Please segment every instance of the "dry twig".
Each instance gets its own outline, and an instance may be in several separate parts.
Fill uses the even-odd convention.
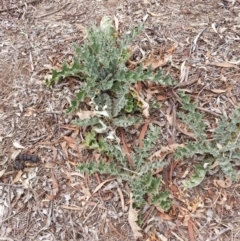
[[[62,10],[71,2],[68,1],[67,3],[57,10],[50,13],[49,13],[35,17],[35,19],[43,18],[54,14],[61,11]]]

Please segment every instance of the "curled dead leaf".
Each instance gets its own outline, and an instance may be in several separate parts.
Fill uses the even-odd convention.
[[[93,194],[97,192],[100,188],[108,182],[112,182],[110,181],[115,180],[115,178],[110,178],[112,179],[108,179],[98,185],[93,192]]]
[[[172,59],[172,54],[166,54],[163,59],[157,59],[153,56],[151,56],[148,60],[144,61],[144,69],[146,69],[150,66],[152,66],[153,71],[154,70],[160,67],[162,67],[168,64]]]
[[[142,238],[142,234],[139,231],[142,229],[137,225],[136,221],[138,220],[138,210],[137,212],[134,208],[133,210],[132,203],[133,205],[132,193],[130,193],[130,203],[128,219],[129,225],[130,225],[133,232],[133,234],[135,239],[140,238]]]
[[[195,139],[193,132],[190,132],[190,131],[187,125],[184,123],[178,122],[180,123],[176,123],[176,129],[182,133],[194,139]]]
[[[14,140],[13,142],[13,146],[18,149],[25,149],[25,147],[21,145],[18,141]]]
[[[141,97],[140,96],[138,92],[133,88],[130,88],[132,92],[133,91],[136,95],[137,99],[142,105],[141,106],[142,110],[142,114],[147,118],[149,117],[149,104]]]
[[[211,89],[210,91],[214,93],[220,94],[221,93],[225,93],[226,91],[227,90],[217,89]]]
[[[167,155],[171,153],[175,152],[178,147],[184,147],[184,144],[179,144],[175,143],[168,146],[162,147],[161,148],[161,149],[154,153],[153,154],[150,158],[151,162],[154,158],[157,158],[159,160],[163,160],[166,156]]]

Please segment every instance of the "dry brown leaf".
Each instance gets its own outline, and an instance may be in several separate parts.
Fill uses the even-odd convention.
[[[63,136],[63,137],[67,142],[68,144],[72,143],[70,144],[76,144],[76,139],[73,138],[68,136]]]
[[[51,178],[48,180],[52,182],[53,191],[55,192],[53,192],[55,197],[56,197],[57,193],[58,195],[59,188],[57,180],[54,175],[52,169],[51,172]]]
[[[134,237],[135,239],[142,238],[142,234],[139,231],[142,229],[137,225],[136,221],[138,220],[138,210],[137,212],[134,208],[133,210],[132,204],[133,205],[132,193],[130,193],[130,201],[129,212],[128,219],[129,225],[130,225],[133,232]]]
[[[166,114],[166,117],[170,126],[174,125],[173,124],[173,115],[169,114]]]
[[[27,117],[29,117],[33,115],[33,109],[31,108],[25,108],[24,116]]]
[[[150,158],[151,162],[154,158],[157,158],[159,161],[164,159],[166,156],[167,155],[171,153],[175,152],[178,147],[184,147],[184,144],[180,144],[174,143],[176,144],[172,144],[168,146],[162,147],[161,148],[161,149],[154,153]]]
[[[162,67],[168,64],[169,60],[170,62],[172,58],[172,54],[166,54],[164,57],[164,59],[157,59],[153,56],[149,58],[151,59],[146,60],[144,63],[144,69],[146,69],[150,66],[152,66],[152,69],[155,70],[157,68]]]
[[[185,202],[187,206],[187,208],[191,213],[195,213],[197,209],[200,205],[201,201],[201,197],[197,197],[196,199],[189,202],[187,201]]]
[[[73,183],[74,180],[74,178],[72,177],[71,173],[70,173],[67,171],[65,169],[64,174],[66,174],[62,177],[67,178],[70,182]],[[65,176],[66,175],[66,176]]]
[[[137,96],[137,99],[140,103],[141,101],[142,106],[141,104],[142,111],[142,113],[147,119],[149,116],[149,105],[144,99],[140,97],[139,93],[133,88],[130,88],[130,90],[134,92]]]
[[[69,147],[71,147],[71,149],[76,150],[74,151],[79,152],[79,149],[77,145],[75,144],[69,143]]]
[[[188,220],[188,230],[189,236],[191,241],[195,241],[194,232],[193,228],[193,224],[192,224],[191,220]]]
[[[139,231],[142,229],[137,225],[136,221],[138,220],[138,211],[134,210],[132,206],[133,202],[132,198],[132,194],[130,194],[130,203],[128,215],[128,219],[129,225],[130,225],[133,232],[133,235],[135,239],[142,238],[142,234]]]
[[[50,168],[50,169],[55,167],[56,165],[56,163],[52,162],[48,162],[44,164],[45,169],[46,168]]]
[[[174,218],[165,213],[164,212],[161,208],[162,207],[155,206],[158,211],[158,214],[162,220],[171,220]]]
[[[3,113],[5,111],[5,107],[4,103],[0,103],[0,113]]]
[[[79,127],[72,125],[62,125],[61,128],[69,130],[71,130],[75,131],[79,129]]]
[[[71,175],[72,176],[78,176],[84,179],[85,179],[84,175],[78,172],[74,172],[70,173]]]
[[[11,184],[13,184],[19,181],[22,175],[23,171],[21,169],[17,174],[15,178],[14,179]]]
[[[166,13],[159,13],[157,14],[152,12],[147,9],[147,11],[151,16],[156,17],[161,17]]]
[[[18,149],[25,149],[25,147],[21,145],[18,141],[14,140],[13,142],[13,146]]]
[[[61,205],[60,207],[64,209],[70,210],[81,211],[84,209],[80,207],[73,207],[65,205]]]
[[[215,161],[210,168],[211,170],[218,166],[219,166],[219,165],[218,161]]]
[[[109,225],[117,235],[121,236],[125,241],[126,237],[120,233],[118,231],[114,226],[111,221],[110,219],[109,221]]]
[[[142,128],[142,129],[139,136],[139,147],[142,148],[143,147],[143,143],[142,140],[144,139],[148,126],[150,122],[150,120],[146,120],[146,121],[143,127]]]
[[[88,188],[85,188],[83,184],[81,183],[80,182],[81,188],[80,192],[81,191],[84,195],[85,193],[85,195],[87,198],[87,200],[92,196]]]
[[[57,195],[52,195],[46,194],[45,197],[46,198],[42,201],[51,201],[55,200],[56,196]]]
[[[156,229],[154,229],[150,235],[148,237],[146,241],[163,241],[161,238],[156,236]]]
[[[234,68],[239,69],[238,66],[235,65],[227,62],[212,62],[211,65],[214,65],[220,67],[230,68]]]
[[[176,123],[176,129],[182,133],[194,139],[195,139],[193,132],[190,132],[188,129],[187,125],[184,123]]]
[[[213,89],[209,90],[212,91],[214,93],[219,93],[217,94],[221,93],[225,93],[226,91],[227,90],[217,89]]]
[[[171,47],[165,52],[173,54],[175,50],[178,45],[176,42],[175,44],[171,45]]]
[[[74,166],[78,165],[76,163],[71,161],[68,159],[67,161],[70,165]]]
[[[180,81],[180,83],[185,82],[189,81],[188,80],[189,71],[190,67],[189,66],[185,66],[186,61],[184,61],[181,65]]]
[[[6,170],[7,169],[2,169],[0,172],[0,177],[2,177]]]
[[[159,90],[155,89],[151,90],[153,89],[148,88],[147,90],[146,88],[146,99],[149,100],[151,99],[153,95],[159,93]]]
[[[122,209],[124,212],[125,208],[124,199],[123,194],[120,188],[118,187],[117,186],[117,191],[120,197]]]
[[[102,190],[103,191],[107,191],[117,188],[119,186],[117,181],[112,181],[106,185]]]
[[[230,178],[226,178],[225,180],[214,180],[214,184],[216,185],[216,184],[221,187],[224,188],[229,188],[232,184],[232,182]]]
[[[56,160],[57,154],[57,149],[54,147],[52,147],[53,153],[53,162],[57,161]]]
[[[90,206],[95,206],[104,210],[106,210],[106,207],[105,207],[100,204],[95,203],[97,202],[88,202],[87,205]]]
[[[157,95],[157,100],[162,101],[163,101],[169,98],[168,96],[164,95]]]
[[[67,144],[65,140],[64,142],[61,142],[60,144],[64,153],[66,157],[67,160],[68,158]]]
[[[108,182],[113,181],[111,180],[115,180],[115,178],[110,178],[112,179],[108,179],[103,182],[97,186],[93,192],[93,194],[97,192],[100,188]]]
[[[76,113],[80,119],[81,120],[89,119],[95,116],[95,113],[92,111],[80,111]]]
[[[162,172],[163,171],[163,167],[161,167],[157,168],[154,172],[153,175],[156,175]]]
[[[132,170],[134,169],[133,167],[133,163],[130,157],[130,154],[128,146],[126,145],[124,133],[122,129],[121,130],[121,138],[124,150],[125,151],[128,162]]]

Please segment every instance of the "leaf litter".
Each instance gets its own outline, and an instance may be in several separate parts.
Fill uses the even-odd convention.
[[[208,177],[199,187],[183,191],[181,185],[182,177],[186,170],[192,171],[192,165],[185,161],[177,164],[170,179],[172,188],[173,208],[162,216],[155,208],[151,213],[146,229],[140,230],[135,221],[138,217],[136,211],[131,209],[132,217],[128,220],[130,209],[129,189],[121,185],[114,187],[110,190],[113,194],[111,199],[104,201],[102,186],[94,193],[98,185],[94,177],[89,179],[81,174],[76,174],[76,165],[92,158],[86,150],[76,148],[82,137],[74,136],[75,127],[70,124],[72,117],[64,114],[69,99],[72,95],[71,88],[67,83],[55,87],[54,92],[42,86],[44,76],[67,56],[71,59],[72,54],[71,43],[81,44],[85,35],[85,27],[100,20],[103,15],[112,15],[119,32],[123,32],[132,24],[144,20],[146,29],[136,43],[141,54],[133,53],[132,64],[139,63],[152,64],[154,68],[162,68],[174,78],[191,94],[197,93],[200,107],[207,111],[210,125],[214,126],[216,116],[211,113],[229,113],[240,100],[239,83],[239,37],[237,31],[239,19],[237,15],[240,7],[238,2],[201,1],[192,3],[175,1],[166,2],[150,1],[127,2],[123,1],[90,1],[86,2],[72,1],[51,2],[42,0],[27,2],[21,5],[17,1],[3,2],[0,21],[1,25],[0,38],[5,40],[1,43],[0,56],[0,100],[0,123],[1,177],[0,188],[1,204],[0,208],[1,220],[0,236],[6,240],[126,240],[134,240],[134,236],[144,236],[143,240],[194,240],[221,240],[240,239],[237,225],[239,221],[237,213],[240,205],[238,198],[239,186],[226,180],[218,173],[213,177]],[[28,177],[32,170],[24,170],[16,173],[11,166],[15,153],[24,148],[32,152],[36,147],[44,165],[34,170],[35,175]],[[170,158],[175,148],[169,148],[167,144],[174,126],[171,122],[171,115],[162,128],[164,139],[159,141],[158,146],[164,148],[156,151],[159,158]],[[143,88],[137,93],[141,96],[144,91],[148,92],[147,100],[157,95],[162,104],[165,117],[170,104],[168,95],[159,92],[157,88],[150,91]],[[193,138],[192,134],[181,123],[176,129],[188,138]],[[152,113],[147,106],[146,113],[155,123],[160,122],[159,115]],[[125,149],[129,148],[128,137],[124,136],[126,140]],[[164,51],[174,46],[174,52]],[[65,135],[67,125],[71,134]],[[213,24],[209,22],[209,15],[213,20]],[[110,217],[109,211],[116,214]],[[35,17],[41,17],[40,23]],[[233,91],[227,91],[230,85]],[[52,229],[57,230],[53,235]],[[101,220],[105,220],[104,227]],[[194,201],[197,196],[199,201]]]

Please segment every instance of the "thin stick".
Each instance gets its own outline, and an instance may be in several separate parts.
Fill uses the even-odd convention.
[[[117,233],[117,234],[125,239],[126,239],[126,237],[117,231],[117,230],[112,223],[110,219],[109,222],[111,228],[112,228],[115,233]]]
[[[205,112],[219,118],[223,117],[222,116],[222,115],[209,110],[204,108],[198,107],[195,108],[201,111]]]
[[[209,239],[209,241],[211,240],[215,240],[219,238],[218,237],[222,235],[224,233],[231,230],[230,228],[226,228],[222,230],[217,234],[217,235]]]
[[[96,203],[96,204],[87,216],[83,222],[83,224],[86,222],[95,209],[99,203]]]
[[[64,9],[69,3],[69,0],[67,3],[57,10],[47,14],[45,14],[34,18],[36,19],[43,18],[54,14]]]
[[[25,186],[21,185],[17,185],[5,183],[0,183],[0,186],[4,186],[17,187],[21,188]]]

